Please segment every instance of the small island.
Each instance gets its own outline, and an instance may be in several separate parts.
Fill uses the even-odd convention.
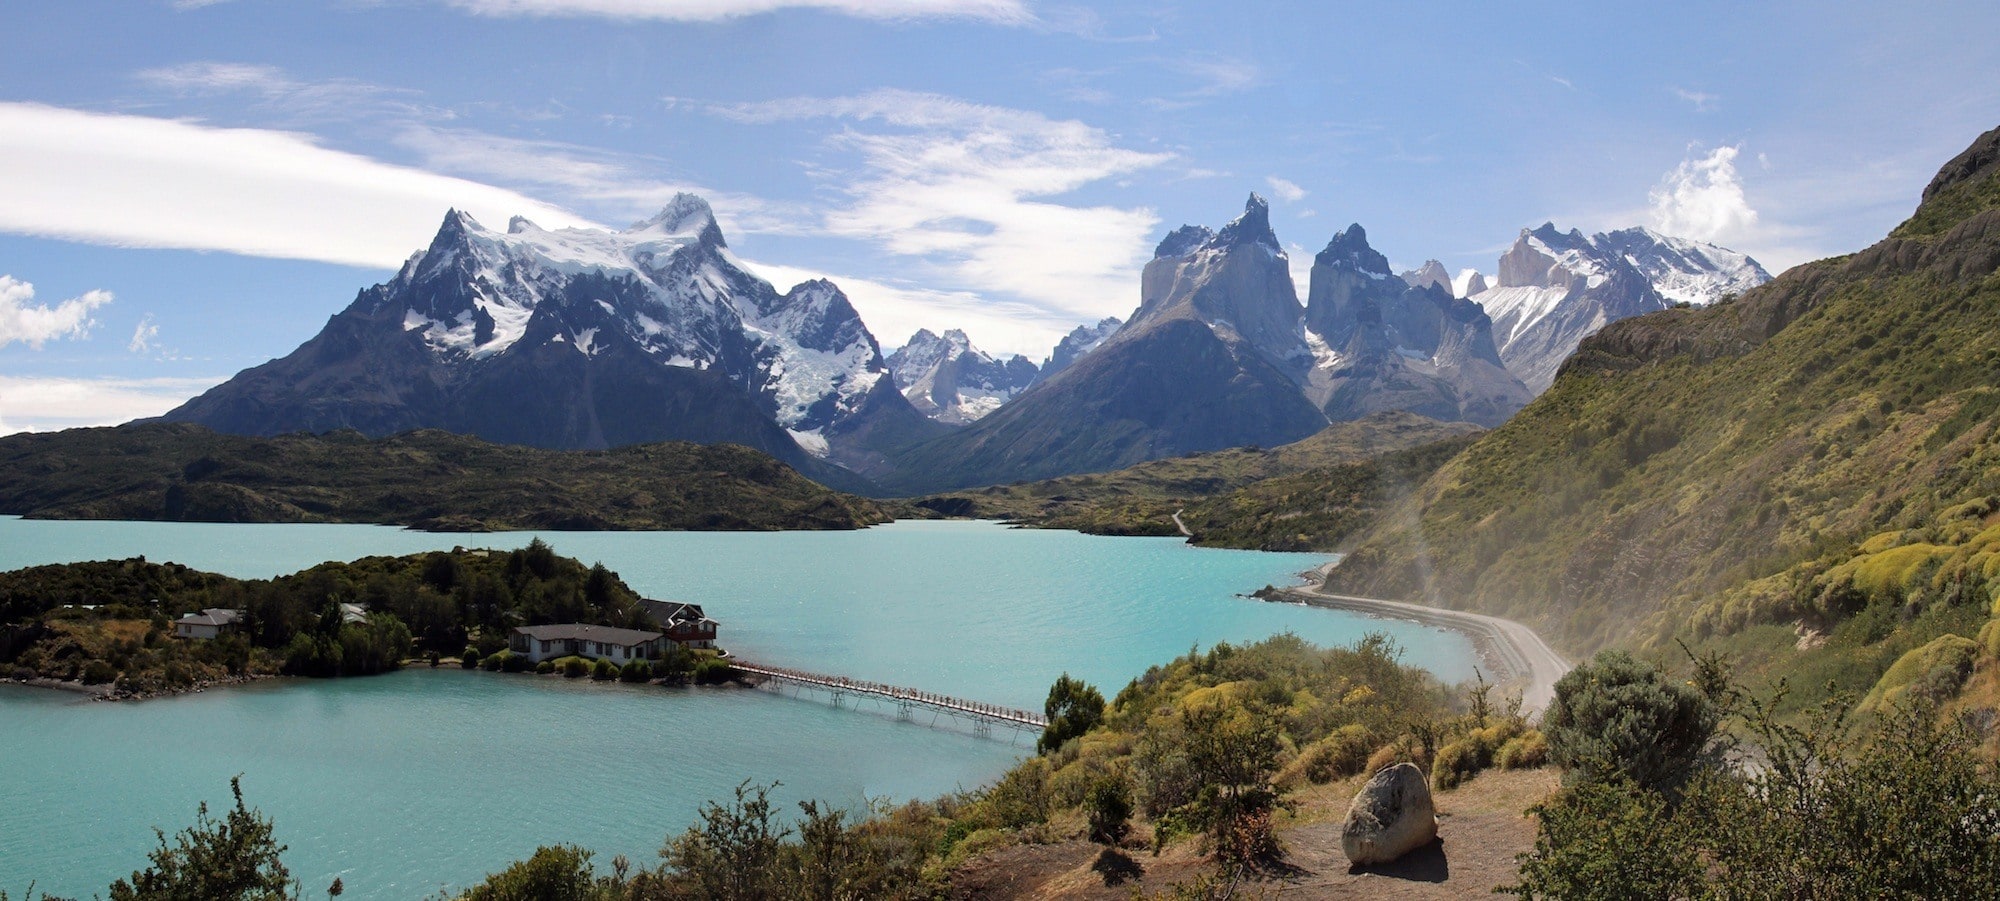
[[[729,672],[715,644],[719,626],[699,605],[642,598],[611,570],[559,555],[539,538],[516,551],[465,549],[327,563],[270,580],[246,580],[140,558],[38,566],[0,574],[0,674],[20,682],[85,691],[104,699],[142,699],[283,675],[313,677],[361,676],[391,671],[413,662],[642,681],[721,681]]]

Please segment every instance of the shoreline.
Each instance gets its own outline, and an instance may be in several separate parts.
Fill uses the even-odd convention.
[[[117,689],[114,683],[88,684],[75,680],[62,680],[43,677],[28,679],[7,678],[0,683],[73,693],[93,701],[114,702],[135,702],[173,697],[202,692],[212,688],[236,687],[282,677],[274,674],[253,674],[198,683],[185,688],[142,692],[124,692]]]
[[[1554,685],[1573,665],[1549,646],[1534,629],[1516,621],[1493,616],[1406,602],[1328,593],[1318,587],[1327,570],[1337,565],[1337,560],[1301,574],[1307,584],[1285,588],[1270,586],[1252,595],[1268,602],[1290,603],[1349,612],[1377,618],[1406,620],[1459,632],[1471,641],[1476,655],[1494,670],[1492,683],[1520,683],[1523,714],[1532,718],[1544,711],[1554,699]]]

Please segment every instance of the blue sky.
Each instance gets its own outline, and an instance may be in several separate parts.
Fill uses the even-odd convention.
[[[1750,252],[1773,270],[1866,246],[1907,215],[1934,169],[2000,118],[2000,11],[1991,3],[1770,4],[1070,3],[1003,0],[71,0],[0,8],[0,376],[0,432],[113,422],[160,412],[217,380],[290,350],[427,240],[450,205],[497,226],[518,212],[544,225],[627,225],[685,189],[710,198],[736,251],[781,287],[818,274],[840,281],[886,348],[918,328],[965,328],[980,347],[1041,357],[1062,330],[1137,305],[1139,270],[1164,232],[1184,222],[1221,225],[1254,189],[1272,200],[1274,224],[1300,274],[1335,230],[1355,221],[1400,269],[1431,259],[1488,272],[1519,229],[1550,221],[1589,232],[1641,224]]]

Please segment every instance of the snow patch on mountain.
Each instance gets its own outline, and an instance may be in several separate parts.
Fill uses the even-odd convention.
[[[963,330],[946,330],[941,336],[922,328],[886,360],[895,385],[918,411],[940,422],[960,425],[974,422],[992,413],[1035,382],[1041,369],[1019,354],[1003,361],[973,347]]]

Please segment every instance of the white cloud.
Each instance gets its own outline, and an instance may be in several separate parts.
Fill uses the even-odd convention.
[[[128,350],[133,353],[143,354],[152,350],[159,331],[158,325],[154,321],[152,314],[148,313],[144,315],[135,328],[133,335],[128,344]]]
[[[1694,105],[1696,112],[1708,112],[1712,110],[1720,99],[1719,95],[1676,87],[1672,91],[1680,98]]]
[[[776,202],[763,198],[659,177],[657,173],[671,167],[667,160],[600,150],[562,142],[513,138],[466,130],[439,128],[411,123],[393,139],[398,146],[417,154],[424,168],[553,194],[603,216],[619,226],[652,215],[677,193],[691,192],[709,199],[726,234],[802,234],[810,228],[812,213],[801,205]]]
[[[114,296],[108,291],[94,290],[51,306],[30,304],[36,293],[32,283],[17,280],[9,275],[0,275],[0,348],[17,341],[39,350],[47,341],[65,338],[86,339],[89,330],[95,323],[89,316],[93,310],[112,301]]]
[[[87,112],[27,103],[0,104],[0,231],[125,246],[225,251],[255,256],[310,260],[391,269],[428,242],[447,208],[457,207],[484,221],[502,221],[519,213],[549,228],[591,224],[580,216],[502,188],[392,164],[318,146],[310,136],[281,131],[217,128],[180,120]]]
[[[67,428],[110,425],[163,414],[193,396],[223,381],[221,377],[189,378],[79,378],[0,376],[0,424],[0,434],[24,431],[47,431]]]
[[[791,9],[817,10],[871,19],[898,20],[945,18],[964,18],[1003,24],[1027,24],[1035,20],[1022,0],[446,0],[452,6],[483,16],[558,16],[693,22],[721,21]]]
[[[1173,156],[1122,149],[1104,131],[1073,120],[1053,120],[1033,112],[981,105],[943,96],[890,90],[843,98],[798,98],[709,108],[713,113],[749,124],[831,117],[884,128],[849,127],[830,138],[830,147],[859,155],[856,170],[820,169],[821,178],[838,178],[851,203],[826,212],[820,228],[824,234],[872,242],[888,253],[920,259],[947,289],[1014,296],[1063,321],[1084,321],[1127,312],[1134,305],[1138,271],[1148,257],[1157,216],[1152,209],[1065,205],[1052,200],[1084,186],[1160,165]]]
[[[1748,204],[1734,164],[1741,148],[1722,145],[1703,157],[1689,157],[1664,176],[1661,184],[1651,191],[1650,198],[1656,228],[1665,233],[1699,240],[1723,243],[1748,236],[1758,225],[1758,212]]]
[[[1080,322],[1026,304],[997,302],[969,292],[946,291],[898,285],[813,269],[746,261],[752,269],[777,285],[780,291],[809,279],[826,278],[836,283],[848,297],[885,352],[900,345],[920,327],[937,332],[953,327],[966,331],[975,345],[992,354],[1023,354],[1039,364],[1060,338]]]
[[[1282,201],[1288,203],[1295,203],[1307,196],[1308,192],[1297,184],[1289,180],[1275,176],[1267,176],[1266,181],[1275,196]]]
[[[295,123],[366,120],[388,117],[414,117],[449,114],[424,109],[417,101],[422,92],[345,79],[310,82],[297,80],[281,69],[267,65],[211,61],[198,61],[138,71],[133,77],[143,86],[181,98],[250,97],[252,107],[267,114],[267,118]]]

